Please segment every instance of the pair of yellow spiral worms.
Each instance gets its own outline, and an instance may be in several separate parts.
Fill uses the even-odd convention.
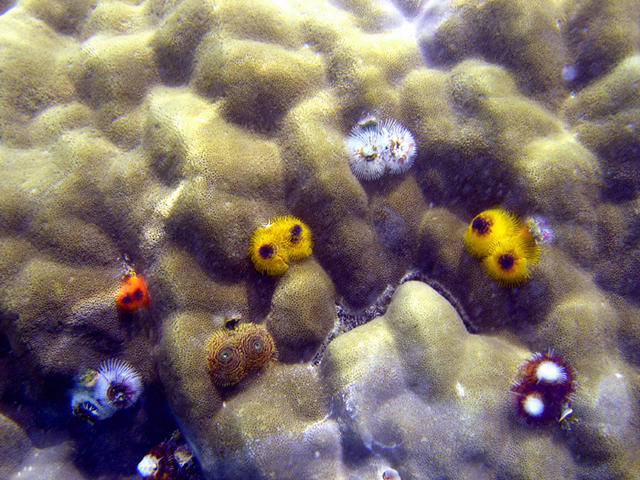
[[[527,280],[531,274],[531,267],[537,263],[541,249],[526,224],[514,215],[500,207],[483,211],[474,218],[466,230],[463,237],[466,248],[472,254],[481,258],[484,268],[491,277],[502,285],[513,286],[520,284]]]
[[[288,268],[290,260],[298,260],[311,255],[313,244],[312,233],[308,226],[298,218],[291,216],[282,216],[274,219],[266,225],[258,228],[252,234],[248,253],[256,270],[263,274],[272,275],[283,275]]]

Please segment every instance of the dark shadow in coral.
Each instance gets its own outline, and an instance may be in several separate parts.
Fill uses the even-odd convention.
[[[364,465],[371,461],[371,453],[364,444],[358,433],[351,429],[347,423],[342,419],[351,417],[353,415],[348,412],[345,412],[341,403],[335,398],[331,398],[329,409],[331,413],[330,417],[336,420],[340,433],[340,440],[343,454],[341,459],[347,467],[355,469]]]
[[[615,12],[615,2],[588,1],[584,3],[576,13],[569,19],[563,32],[576,69],[576,76],[572,83],[572,87],[578,89],[612,70],[619,61],[634,51],[634,42],[623,34],[625,30],[635,29],[633,15],[628,16],[628,25],[620,25],[618,19],[611,15],[612,11],[607,11],[612,4]]]
[[[428,152],[418,158],[414,167],[414,173],[426,202],[432,202],[437,205],[445,207],[455,212],[473,212],[478,213],[482,205],[486,208],[502,204],[506,195],[516,187],[510,182],[511,172],[494,156],[488,152],[476,152],[471,155],[451,146],[438,151]],[[429,161],[422,161],[428,157]]]
[[[77,449],[74,461],[77,466],[92,476],[105,475],[133,475],[140,460],[148,453],[151,448],[170,437],[172,432],[178,428],[167,404],[161,387],[156,383],[147,387],[137,403],[130,408],[117,413],[112,417],[92,425],[79,418],[73,418],[70,430],[77,443]]]
[[[182,54],[178,54],[170,49],[161,49],[155,48],[154,55],[162,81],[166,85],[174,86],[183,84],[188,82],[192,72],[193,52],[187,52]]]
[[[277,129],[277,128],[288,109],[288,105],[280,105],[280,100],[278,96],[274,95],[267,91],[252,92],[248,90],[250,98],[243,98],[243,102],[236,106],[237,101],[226,100],[223,104],[223,111],[225,118],[229,121],[252,131],[263,132],[270,132]]]
[[[638,186],[637,179],[632,177],[637,175],[637,170],[640,166],[628,163],[625,165],[619,165],[614,169],[610,169],[604,177],[604,186],[602,191],[603,199],[615,203],[621,203],[635,199],[638,193]],[[628,171],[633,171],[634,175],[629,175]]]
[[[241,265],[230,260],[223,250],[219,248],[202,225],[206,223],[207,219],[200,219],[194,211],[187,214],[172,217],[167,225],[167,231],[176,243],[187,250],[211,278],[217,279],[227,282],[236,282],[241,280],[246,276],[247,268],[245,262]],[[242,246],[243,257],[247,247]]]
[[[118,318],[120,330],[126,333],[127,339],[131,339],[136,337],[141,336],[155,340],[158,333],[154,327],[152,320],[153,317],[162,318],[162,315],[154,315],[156,312],[160,313],[160,309],[155,309],[153,304],[148,308],[142,308],[134,312],[128,312],[118,311]],[[152,307],[154,312],[152,315]]]
[[[394,209],[388,205],[381,205],[373,211],[373,225],[378,237],[379,241],[395,255],[404,260],[402,263],[407,267],[412,255],[413,245],[407,239],[411,238],[408,226],[404,218]]]
[[[258,321],[266,317],[270,310],[272,298],[276,287],[279,280],[279,276],[272,276],[262,275],[256,271],[251,271],[248,276],[246,286],[249,311],[249,318]]]
[[[103,353],[114,355],[121,351],[124,345],[124,340],[115,336],[111,335],[109,330],[100,328],[93,324],[86,323],[79,325],[74,325],[55,336],[60,336],[64,335],[74,339],[74,343],[88,345],[93,350]]]
[[[15,2],[15,0],[0,0],[0,14],[2,14],[14,6]]]
[[[14,420],[27,434],[35,447],[42,448],[57,444],[68,436],[67,430],[70,412],[67,392],[71,385],[70,379],[62,375],[51,374],[43,378],[34,378],[23,358],[11,352],[2,360],[1,367],[8,367],[8,375],[6,389],[1,401],[0,408],[1,413]]]

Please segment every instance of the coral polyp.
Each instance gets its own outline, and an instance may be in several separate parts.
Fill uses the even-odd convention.
[[[538,263],[540,252],[540,246],[536,239],[532,234],[528,227],[524,224],[520,224],[520,227],[516,234],[516,237],[524,248],[524,251],[530,265],[534,265]]]
[[[381,177],[385,173],[386,163],[383,155],[386,148],[385,140],[380,134],[379,129],[370,127],[364,128],[357,125],[352,131],[346,141],[346,146],[349,157],[349,164],[353,173],[358,179],[369,180],[375,180]]]
[[[86,421],[87,423],[92,424],[110,417],[115,411],[114,409],[100,405],[87,389],[80,388],[72,390],[71,401],[71,410],[73,415]]]
[[[556,396],[565,399],[573,392],[574,386],[574,374],[572,369],[568,362],[552,350],[550,350],[545,353],[535,353],[521,366],[519,374],[523,382],[528,384],[551,388]]]
[[[313,243],[312,234],[310,228],[298,218],[291,216],[282,216],[274,219],[267,224],[256,229],[252,235],[248,252],[256,270],[266,275],[282,275],[287,271],[289,260],[298,260],[311,255]]]
[[[529,423],[549,423],[554,420],[562,422],[571,410],[568,406],[568,400],[574,389],[574,373],[568,362],[559,355],[550,350],[545,353],[535,353],[520,366],[516,383],[512,386],[511,391],[514,396],[518,413]]]
[[[463,238],[467,250],[472,254],[481,258],[486,271],[491,277],[502,285],[509,286],[516,286],[527,280],[531,274],[531,267],[537,263],[540,251],[540,247],[527,225],[511,213],[501,208],[494,208],[482,212],[473,219],[465,231]]]
[[[394,469],[391,469],[391,468],[384,471],[381,476],[382,480],[401,480],[401,478],[398,472]]]
[[[71,408],[73,415],[82,418],[91,424],[110,417],[120,410],[132,406],[137,400],[142,392],[143,388],[141,377],[129,363],[116,359],[110,359],[101,363],[97,370],[87,369],[80,373],[75,379],[75,385],[71,393]]]
[[[148,454],[144,456],[138,464],[137,469],[140,476],[146,480],[186,480],[190,478],[200,478],[190,474],[196,470],[193,453],[188,445],[183,439],[179,431],[175,431],[168,440],[162,442],[151,449]]]
[[[516,217],[509,212],[501,208],[495,208],[486,210],[476,215],[467,228],[463,236],[464,243],[468,251],[473,255],[480,257],[484,257],[490,254],[493,245],[498,241],[512,236],[516,234],[518,227],[518,221]]]
[[[248,323],[238,325],[233,329],[222,329],[215,332],[210,338],[206,349],[207,365],[213,383],[220,387],[227,387],[237,384],[249,373],[263,369],[269,362],[277,357],[277,351],[272,337],[266,328],[260,325]]]
[[[254,265],[255,269],[261,273],[269,275],[280,275],[284,274],[288,267],[288,255],[285,248],[284,248],[276,231],[269,227],[260,227],[252,234],[248,253]]]
[[[530,424],[547,424],[558,418],[561,412],[561,408],[548,399],[543,391],[534,390],[530,391],[519,386],[519,388],[513,388],[512,391],[516,396],[516,405],[518,413]]]

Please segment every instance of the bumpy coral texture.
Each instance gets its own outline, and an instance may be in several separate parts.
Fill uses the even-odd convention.
[[[639,106],[639,0],[308,1],[162,0],[0,0],[0,393],[0,406],[23,405],[15,420],[26,428],[67,428],[64,458],[75,458],[88,478],[134,475],[139,458],[174,429],[163,409],[166,401],[208,479],[378,478],[391,467],[405,480],[433,478],[638,478],[640,379]],[[492,281],[463,246],[464,229],[478,212],[498,205],[520,216],[542,214],[554,229],[556,242],[544,246],[527,282],[511,290]],[[552,348],[575,368],[578,386],[570,401],[578,421],[568,432],[555,425],[531,428],[514,413],[508,391],[520,363],[532,353]],[[71,424],[65,387],[77,372],[112,356],[128,361],[140,374],[147,391],[135,406],[116,415],[98,436]],[[365,113],[398,120],[412,132],[418,153],[411,169],[402,174],[362,183],[351,173],[344,139]],[[280,360],[230,389],[217,389],[207,372],[206,343],[227,316],[261,324],[272,334]],[[294,262],[280,277],[262,277],[247,256],[251,233],[270,219],[285,214],[304,219],[313,233],[313,255]],[[365,308],[409,269],[419,269],[460,311],[423,283],[402,284],[385,315],[346,333],[336,322],[335,302],[353,311]],[[152,303],[129,317],[120,316],[115,304],[124,254],[147,282]],[[17,472],[30,453],[27,446],[4,465],[0,472]],[[18,427],[0,425],[4,437]]]

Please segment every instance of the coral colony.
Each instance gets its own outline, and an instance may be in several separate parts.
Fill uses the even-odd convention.
[[[129,478],[136,464],[142,478],[177,480],[200,459],[208,478],[379,480],[498,478],[640,479],[640,438],[637,340],[639,328],[637,177],[639,47],[638,0],[574,1],[373,0],[312,2],[171,0],[129,1],[0,0],[0,213],[1,245],[0,434],[14,441],[0,461],[4,478]],[[535,353],[507,374],[510,389],[476,363],[496,363],[518,343],[565,345],[566,351]],[[580,415],[585,419],[578,435],[522,435],[523,427],[569,423],[577,374],[563,356],[582,360]],[[62,409],[99,428],[59,431],[57,388],[45,388],[61,380],[72,382]],[[466,204],[517,198],[519,215],[487,203],[466,212],[463,242],[474,259],[460,257],[460,239],[450,237]],[[561,232],[581,232],[537,271],[541,250],[555,239]],[[167,407],[188,438],[151,439],[164,424]],[[140,271],[128,263],[116,274],[115,258],[123,247],[140,257]],[[118,416],[137,415],[135,432],[113,432]],[[402,279],[407,281],[389,309],[395,280],[406,268],[425,268]],[[497,291],[493,282],[515,288],[537,274],[541,280],[528,291]],[[139,409],[144,388],[154,384],[162,398]],[[262,212],[289,208],[315,228],[294,217],[260,218]],[[479,282],[466,280],[466,262],[484,270]],[[84,358],[94,358],[75,379],[67,378]],[[248,316],[219,321],[211,316],[236,311]],[[145,363],[131,364],[118,358],[134,351]],[[291,265],[290,283],[262,277],[286,275]],[[296,269],[314,250],[318,261]],[[496,400],[513,407],[506,419]],[[85,455],[90,439],[99,455]],[[131,434],[131,448],[116,443]],[[128,323],[143,314],[147,322]]]
[[[546,353],[535,353],[520,366],[517,380],[511,388],[517,411],[529,424],[547,424],[553,421],[564,422],[572,412],[569,406],[569,398],[574,389],[574,373],[567,361],[551,350]]]
[[[383,121],[372,115],[366,115],[352,129],[346,140],[346,146],[349,157],[349,164],[353,173],[358,179],[367,180],[376,180],[386,173],[399,174],[405,172],[412,166],[416,153],[416,143],[411,133],[398,122],[392,119]]]

